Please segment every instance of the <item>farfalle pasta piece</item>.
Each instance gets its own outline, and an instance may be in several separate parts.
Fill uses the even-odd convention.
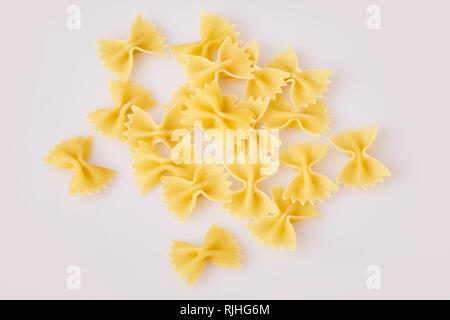
[[[231,213],[236,215],[239,219],[243,217],[247,220],[267,215],[269,212],[273,212],[274,207],[269,197],[264,192],[257,188],[257,184],[269,176],[264,172],[263,167],[260,163],[252,164],[247,163],[245,164],[226,164],[225,166],[232,176],[243,183],[243,188],[231,194],[231,202],[224,203],[223,208]]]
[[[378,160],[368,155],[366,152],[369,147],[373,142],[376,136],[378,127],[375,125],[373,128],[367,127],[363,129],[359,127],[355,130],[351,129],[345,132],[329,137],[330,142],[338,149],[344,152],[352,158],[344,167],[339,174],[337,180],[338,183],[342,183],[346,186],[351,185],[354,189],[360,186],[364,189],[369,185],[374,186],[378,182],[383,182],[383,177],[391,175],[390,171]]]
[[[173,107],[169,109],[160,125],[156,125],[150,115],[142,109],[133,105],[132,110],[133,113],[129,115],[129,120],[125,125],[128,129],[124,134],[127,138],[127,144],[134,147],[138,146],[140,141],[145,141],[154,146],[158,142],[162,142],[172,149],[180,141],[173,139],[172,135],[175,130],[183,128],[189,131],[191,129],[186,126],[181,124],[181,120],[184,116],[181,110],[181,106]]]
[[[214,52],[219,49],[224,40],[228,37],[234,42],[237,41],[239,33],[234,30],[234,25],[229,24],[229,19],[225,19],[220,15],[215,15],[211,13],[202,12],[200,20],[200,30],[201,40],[195,43],[175,45],[170,47],[174,54],[181,61],[185,55],[192,55],[204,57],[208,59],[211,59]]]
[[[283,199],[284,188],[280,186],[272,186],[272,199],[276,206],[275,214],[262,217],[247,225],[247,229],[251,230],[252,236],[257,239],[258,242],[263,241],[264,247],[270,244],[273,248],[280,247],[284,250],[287,247],[294,252],[296,249],[296,235],[292,223],[320,215],[315,206],[311,204],[300,204],[302,203]]]
[[[179,107],[183,110],[186,109],[185,105],[186,101],[188,101],[193,93],[195,93],[189,88],[191,87],[187,84],[186,84],[182,86],[179,86],[178,90],[173,93],[173,97],[169,101],[170,108],[169,106],[168,109],[172,108]]]
[[[203,88],[205,84],[209,84],[220,77],[230,79],[249,79],[253,78],[253,73],[254,69],[248,55],[243,48],[240,48],[237,42],[233,43],[231,38],[227,37],[219,48],[216,61],[212,61],[204,57],[192,55],[187,55],[183,56],[183,64],[188,78],[187,82],[189,83],[191,88]]]
[[[180,279],[185,279],[188,287],[195,282],[202,273],[206,262],[210,262],[223,267],[240,269],[242,267],[239,259],[243,256],[238,252],[242,249],[237,245],[238,240],[232,237],[231,233],[226,231],[214,224],[208,231],[205,237],[203,246],[197,246],[181,241],[172,241],[169,256],[175,272],[180,273]]]
[[[317,98],[322,98],[322,93],[327,90],[326,86],[329,82],[328,77],[333,73],[329,70],[318,69],[302,70],[298,68],[298,59],[292,47],[288,46],[287,50],[281,53],[278,57],[274,57],[273,61],[267,64],[270,67],[276,68],[290,73],[290,77],[286,80],[292,84],[290,91],[292,101],[297,108],[308,104],[315,103]]]
[[[96,166],[87,162],[91,150],[92,142],[92,136],[85,138],[81,136],[77,138],[71,138],[54,147],[54,149],[49,152],[49,156],[43,159],[45,162],[55,167],[63,169],[72,170],[74,173],[69,186],[69,194],[73,195],[77,193],[81,194],[86,192],[90,194],[94,192],[99,192],[102,187],[106,187],[108,182],[112,180],[112,176],[116,175],[116,171],[107,168]]]
[[[110,81],[110,94],[114,104],[114,107],[99,109],[92,112],[85,117],[94,125],[96,130],[109,137],[121,141],[125,139],[124,133],[127,129],[125,124],[128,120],[128,116],[132,110],[132,106],[136,105],[145,110],[156,106],[157,102],[151,98],[151,94],[147,92],[145,88],[141,87],[137,83],[133,84],[130,80],[124,81],[120,80],[116,81],[112,79]]]
[[[229,175],[224,172],[223,168],[216,165],[201,164],[196,170],[193,179],[186,179],[179,177],[165,176],[160,179],[164,184],[162,185],[164,202],[168,205],[168,209],[174,212],[174,215],[178,216],[180,221],[184,221],[194,209],[198,197],[201,195],[210,200],[222,202],[230,202],[232,192],[229,188],[232,183],[227,179]]]
[[[290,73],[277,68],[266,67],[261,69],[257,65],[259,54],[258,46],[256,40],[254,40],[243,49],[249,54],[254,64],[255,70],[253,79],[248,79],[245,90],[246,98],[251,98],[257,99],[258,97],[274,99],[276,95],[282,92],[282,88],[288,84],[284,81],[290,77]]]
[[[100,47],[98,51],[101,55],[101,59],[105,62],[105,66],[109,67],[112,72],[116,73],[125,80],[129,78],[133,63],[133,55],[137,52],[153,53],[165,55],[166,54],[165,50],[164,39],[160,36],[161,32],[155,28],[155,25],[149,24],[147,19],[143,20],[141,14],[139,14],[133,23],[130,32],[130,37],[128,40],[108,39],[97,40],[96,42]]]
[[[254,123],[252,125],[253,128],[256,128],[258,125],[260,120],[264,115],[269,105],[270,100],[269,98],[265,98],[259,97],[255,99],[251,97],[244,100],[240,100],[238,105],[240,109],[241,108],[249,109],[253,114],[254,119]]]
[[[285,199],[289,199],[294,202],[299,200],[303,205],[307,202],[312,204],[317,200],[321,201],[325,197],[329,197],[332,191],[338,190],[338,186],[325,176],[313,171],[312,168],[324,155],[328,146],[326,143],[322,145],[318,144],[312,144],[309,142],[303,143],[299,142],[294,146],[290,145],[287,149],[281,151],[280,158],[281,163],[285,164],[294,168],[299,173],[287,186],[283,196]]]
[[[238,97],[236,96],[223,96],[217,81],[214,81],[211,85],[207,84],[203,89],[197,89],[197,91],[185,104],[187,109],[182,112],[186,116],[180,121],[185,125],[193,126],[196,121],[201,121],[204,129],[250,129],[254,119],[254,114],[250,109],[244,108],[240,108],[234,103]]]
[[[157,185],[164,174],[168,174],[174,176],[186,179],[192,179],[195,172],[196,166],[192,164],[185,164],[174,161],[171,157],[167,158],[161,156],[154,146],[144,141],[139,141],[139,146],[133,150],[133,162],[132,167],[134,170],[133,175],[136,179],[137,185],[141,187],[141,195],[147,192]]]
[[[330,116],[327,112],[327,108],[323,107],[323,100],[318,100],[314,103],[309,104],[305,107],[299,110],[295,110],[294,106],[282,95],[278,94],[275,100],[271,100],[266,111],[260,121],[264,127],[275,129],[290,128],[296,128],[302,130],[311,135],[320,135],[329,129],[328,125],[330,122],[329,118]]]

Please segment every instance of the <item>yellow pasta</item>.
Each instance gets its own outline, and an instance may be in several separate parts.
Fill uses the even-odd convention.
[[[328,145],[326,144],[321,145],[317,143],[312,145],[310,142],[303,143],[299,142],[294,146],[290,145],[287,149],[281,151],[280,158],[281,163],[285,164],[294,168],[299,173],[287,186],[284,192],[283,197],[292,201],[300,201],[302,205],[308,202],[312,204],[317,200],[321,201],[325,197],[329,197],[332,191],[338,190],[338,186],[325,176],[313,171],[312,168],[324,155],[327,149]]]
[[[190,89],[189,85],[182,85],[184,86],[179,86],[178,90],[173,93],[173,97],[169,101],[170,106],[169,109],[172,108],[179,107],[183,110],[186,109],[185,104],[190,98],[191,96],[194,92]]]
[[[239,259],[243,256],[238,252],[242,249],[237,245],[238,240],[233,238],[230,232],[228,232],[214,224],[209,230],[205,236],[203,246],[197,246],[181,241],[172,241],[169,256],[175,272],[180,273],[180,279],[185,279],[187,286],[189,286],[199,278],[203,271],[206,261],[223,267],[240,269],[242,267]]]
[[[202,56],[190,55],[183,55],[183,64],[188,78],[187,82],[189,83],[191,88],[203,88],[205,84],[208,84],[219,78],[236,79],[249,79],[253,78],[253,71],[252,62],[249,58],[249,54],[247,54],[243,48],[240,48],[238,42],[232,42],[231,38],[227,37],[219,48],[216,61],[212,61]]]
[[[378,160],[368,155],[366,152],[369,147],[373,142],[376,136],[378,127],[375,125],[373,128],[367,127],[363,129],[359,127],[355,130],[351,129],[338,135],[334,135],[328,139],[338,149],[344,152],[352,158],[344,167],[339,174],[337,180],[338,183],[342,183],[346,186],[352,186],[354,189],[360,186],[364,189],[369,185],[374,186],[378,182],[383,182],[383,177],[391,175],[390,171]]]
[[[81,194],[86,192],[90,194],[94,192],[99,192],[102,187],[106,187],[108,182],[112,180],[112,176],[116,175],[116,171],[106,168],[93,165],[87,162],[91,150],[92,142],[92,136],[85,138],[84,137],[72,138],[57,145],[49,152],[49,156],[43,159],[45,162],[55,167],[63,169],[72,170],[74,173],[69,186],[69,194],[73,195],[77,193]]]
[[[257,188],[257,184],[268,177],[268,175],[264,173],[263,167],[260,163],[252,164],[246,163],[248,164],[226,164],[225,166],[232,176],[243,183],[243,188],[233,193],[231,197],[231,202],[226,203],[222,206],[232,214],[235,214],[239,219],[243,217],[247,220],[251,218],[256,218],[267,215],[269,212],[273,212],[274,208],[270,199],[264,192]]]
[[[264,127],[275,129],[290,128],[296,128],[302,130],[311,135],[320,135],[329,129],[328,125],[330,122],[329,118],[330,116],[327,112],[327,108],[323,107],[323,100],[317,100],[316,103],[309,104],[305,107],[297,111],[289,101],[280,94],[278,94],[275,100],[271,100],[266,111],[260,121]]]
[[[94,125],[96,130],[109,137],[121,141],[125,139],[124,133],[127,129],[125,124],[128,120],[128,116],[134,104],[145,110],[156,106],[157,102],[151,98],[151,94],[147,92],[145,88],[141,87],[137,83],[133,84],[130,80],[124,81],[120,80],[116,81],[112,79],[110,81],[110,91],[111,97],[115,106],[114,107],[99,109],[92,112],[85,117]]]
[[[193,55],[200,56],[211,59],[214,52],[219,49],[224,40],[228,37],[234,42],[237,41],[239,33],[233,30],[235,26],[229,24],[229,19],[225,19],[218,15],[209,14],[203,11],[201,14],[200,23],[200,30],[201,40],[194,43],[175,45],[170,47],[174,54],[180,61],[186,55]]]
[[[203,129],[250,129],[252,124],[254,121],[254,114],[250,109],[244,108],[239,108],[235,103],[237,96],[223,96],[217,81],[214,81],[211,85],[207,85],[202,89],[197,89],[196,94],[192,95],[190,99],[185,104],[187,109],[182,112],[186,116],[181,120],[184,125],[193,126],[195,121],[201,121]]]
[[[320,215],[315,206],[311,204],[300,204],[302,203],[283,199],[284,188],[280,186],[272,186],[272,199],[276,206],[276,210],[273,215],[265,216],[258,219],[248,225],[247,229],[251,230],[252,236],[257,239],[258,242],[262,241],[264,246],[271,245],[273,248],[280,247],[284,250],[287,247],[294,252],[296,249],[296,235],[292,223]]]
[[[253,61],[255,69],[254,78],[248,80],[245,89],[246,98],[252,98],[256,99],[259,97],[274,99],[277,94],[282,92],[282,87],[287,85],[285,79],[290,78],[290,73],[276,68],[267,67],[265,68],[260,68],[257,66],[259,54],[258,46],[255,39],[243,49],[250,55],[250,59]]]
[[[186,179],[178,177],[165,176],[161,178],[164,184],[162,185],[164,202],[168,205],[168,209],[182,221],[186,219],[194,209],[197,199],[201,195],[210,200],[221,202],[230,202],[232,192],[229,188],[232,183],[227,179],[229,175],[224,172],[223,168],[216,165],[201,164],[196,170],[193,179]]]
[[[174,131],[181,128],[185,128],[187,130],[192,130],[185,125],[181,125],[181,120],[184,116],[181,110],[181,106],[177,106],[169,109],[160,125],[156,125],[150,115],[142,109],[133,105],[132,110],[133,113],[129,115],[129,120],[125,125],[128,129],[124,134],[127,138],[127,144],[134,147],[138,146],[139,141],[145,141],[154,146],[158,142],[163,142],[172,149],[179,141],[171,138]]]
[[[238,104],[239,108],[245,108],[250,110],[253,114],[254,121],[252,125],[252,127],[256,129],[261,119],[264,115],[265,114],[269,104],[270,100],[269,98],[265,98],[259,97],[255,99],[251,97],[244,100],[240,100]]]
[[[298,68],[298,59],[292,47],[288,46],[287,50],[281,53],[279,57],[274,57],[273,61],[268,64],[269,67],[277,68],[290,73],[290,76],[288,80],[292,85],[290,91],[292,101],[296,107],[304,106],[313,103],[315,103],[317,98],[322,98],[322,93],[327,90],[326,86],[329,82],[328,77],[333,73],[329,70],[316,69],[302,70]]]
[[[195,172],[196,166],[192,164],[185,164],[174,161],[170,157],[168,158],[162,157],[152,145],[144,141],[139,141],[139,146],[133,150],[133,162],[132,167],[134,170],[133,175],[136,179],[137,185],[141,187],[141,195],[147,192],[158,184],[162,176],[166,173],[170,175],[186,179],[192,179]]]
[[[165,55],[165,50],[164,39],[160,35],[161,31],[157,30],[154,25],[149,24],[147,19],[143,20],[141,14],[139,14],[133,23],[130,32],[130,37],[128,40],[108,39],[97,40],[96,42],[99,46],[100,57],[104,62],[106,67],[110,68],[111,72],[117,73],[120,77],[126,80],[129,78],[133,63],[133,55],[138,52],[153,53]]]

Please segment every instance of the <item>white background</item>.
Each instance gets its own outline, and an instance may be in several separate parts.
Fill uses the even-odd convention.
[[[154,299],[177,298],[295,299],[312,298],[450,298],[450,250],[448,195],[449,168],[448,133],[449,120],[448,87],[449,83],[448,4],[444,1],[190,1],[15,1],[3,6],[0,20],[3,43],[1,53],[2,122],[1,130],[0,298],[147,298]],[[393,173],[385,182],[365,192],[342,188],[319,206],[322,216],[296,224],[298,250],[294,252],[264,248],[249,236],[244,223],[222,211],[217,203],[202,200],[187,221],[182,223],[168,213],[161,201],[160,187],[140,196],[131,173],[129,148],[96,133],[84,117],[94,109],[112,106],[108,85],[110,75],[99,60],[95,40],[112,37],[126,39],[132,22],[139,12],[158,26],[169,45],[197,41],[199,37],[199,17],[202,10],[211,11],[230,18],[245,41],[258,39],[262,65],[290,45],[297,51],[300,68],[326,68],[334,71],[324,100],[332,116],[330,134],[361,126],[379,124],[379,133],[369,153],[382,161]],[[234,233],[243,249],[242,271],[208,265],[200,279],[189,289],[172,270],[167,255],[171,239],[201,244],[205,233],[214,222]],[[94,196],[68,196],[71,173],[47,165],[41,160],[53,146],[69,136],[94,135],[91,162],[119,171],[109,188]],[[174,57],[142,54],[136,58],[131,78],[147,87],[160,104],[149,113],[159,122],[164,114],[162,107],[184,80],[183,70]],[[316,169],[334,179],[348,158],[330,146],[325,157]],[[71,3],[81,7],[81,29],[71,31],[66,28],[66,9]],[[66,289],[66,267],[79,264],[82,273],[81,290]],[[381,30],[368,30],[366,9],[372,3],[381,7]],[[381,266],[381,290],[368,290],[366,268],[373,264]],[[293,169],[282,167],[279,175],[260,184],[267,192],[273,184],[286,185],[294,175]],[[327,137],[313,138],[294,129],[282,133],[285,144],[308,140],[325,142]]]

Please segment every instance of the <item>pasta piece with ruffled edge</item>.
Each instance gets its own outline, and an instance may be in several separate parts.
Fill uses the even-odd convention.
[[[86,137],[81,136],[77,138],[71,138],[65,142],[64,139],[60,145],[55,145],[53,150],[49,151],[49,156],[43,159],[47,163],[55,167],[63,169],[72,170],[73,174],[69,187],[69,194],[73,195],[77,193],[82,194],[86,192],[90,194],[94,192],[99,192],[102,187],[106,187],[108,182],[112,180],[112,176],[116,174],[115,170],[110,169],[93,165],[87,162],[91,150],[92,142],[92,136]]]
[[[120,80],[116,81],[112,79],[110,81],[110,94],[115,106],[109,108],[97,109],[86,116],[90,123],[94,125],[96,130],[109,137],[121,141],[126,139],[124,133],[128,128],[124,125],[128,120],[128,116],[132,110],[132,106],[136,105],[145,110],[156,106],[157,102],[151,98],[151,94],[143,87],[136,83],[133,84],[130,80],[124,81]]]
[[[302,203],[283,199],[284,188],[280,186],[272,186],[272,199],[276,206],[276,210],[273,215],[262,217],[247,225],[247,229],[251,230],[251,234],[258,242],[262,241],[264,246],[271,245],[273,249],[280,246],[284,251],[287,247],[292,251],[296,251],[296,234],[293,225],[294,222],[318,216],[321,214],[313,204],[300,204]]]
[[[288,84],[284,81],[290,77],[290,73],[276,68],[267,67],[261,68],[257,66],[259,55],[259,49],[256,41],[254,38],[251,43],[246,45],[244,49],[249,55],[254,64],[253,66],[255,69],[254,78],[248,80],[245,89],[246,98],[252,98],[256,99],[259,97],[273,99],[275,99],[276,94],[282,93],[282,88]]]
[[[165,106],[162,108],[169,109],[179,107],[182,109],[180,110],[185,110],[186,108],[185,104],[191,97],[194,93],[190,88],[189,84],[184,84],[186,85],[179,86],[178,90],[174,92],[172,97],[169,101],[169,106]]]
[[[233,193],[231,197],[231,202],[226,203],[223,205],[223,209],[228,210],[231,214],[235,214],[239,219],[244,217],[247,221],[252,218],[256,218],[267,215],[269,212],[273,212],[274,207],[269,197],[264,192],[257,188],[258,183],[268,178],[268,176],[263,169],[264,166],[260,163],[250,164],[248,160],[246,164],[225,164],[225,166],[231,175],[242,183],[243,187],[239,190]]]
[[[271,100],[266,111],[260,121],[263,128],[266,127],[274,129],[295,128],[302,130],[307,133],[313,135],[320,135],[329,129],[328,125],[330,122],[329,118],[330,116],[327,112],[327,108],[323,107],[323,100],[317,100],[316,103],[310,104],[296,112],[296,110],[292,105],[283,95],[279,94],[275,100]]]
[[[140,141],[144,141],[154,145],[158,142],[162,142],[170,148],[172,148],[181,141],[176,140],[173,134],[175,130],[184,129],[188,132],[192,131],[191,127],[184,125],[182,125],[181,120],[184,116],[180,106],[173,107],[168,110],[160,125],[156,125],[150,115],[142,109],[137,106],[132,106],[132,114],[129,115],[129,121],[125,125],[127,130],[124,134],[127,138],[127,144],[133,147],[137,147]]]
[[[211,59],[214,52],[219,49],[225,38],[230,37],[233,42],[238,40],[239,32],[234,31],[235,25],[229,24],[229,19],[225,19],[220,15],[209,14],[203,11],[201,14],[200,23],[200,30],[201,40],[194,43],[174,45],[169,47],[180,62],[186,54],[200,56]]]
[[[290,77],[287,81],[292,84],[290,91],[291,98],[294,105],[297,108],[313,103],[315,103],[317,98],[323,98],[322,93],[327,91],[327,84],[330,82],[328,78],[332,73],[330,70],[318,69],[302,70],[298,68],[298,59],[292,47],[288,46],[287,50],[281,53],[278,57],[274,57],[272,62],[268,63],[269,67],[277,68],[290,73]]]
[[[178,163],[178,161],[174,161],[171,157],[166,158],[161,156],[154,146],[144,141],[139,141],[139,146],[133,150],[133,156],[132,154],[133,162],[132,167],[134,171],[132,175],[136,178],[136,184],[141,187],[141,194],[144,194],[156,186],[160,182],[162,175],[167,174],[186,179],[192,179],[194,175],[196,167],[194,164],[190,164]]]
[[[164,176],[160,180],[164,182],[162,187],[163,191],[162,195],[164,199],[164,203],[168,204],[168,209],[183,222],[190,214],[194,208],[198,197],[201,195],[210,200],[221,202],[227,202],[231,201],[231,192],[230,188],[231,183],[228,179],[228,174],[224,172],[224,168],[217,165],[200,164],[196,170],[193,179],[185,179],[180,177]]]
[[[299,173],[287,186],[284,192],[283,197],[292,201],[300,201],[303,205],[307,202],[313,203],[318,200],[321,201],[325,197],[329,197],[332,191],[338,190],[338,186],[325,176],[313,171],[312,168],[324,155],[329,144],[320,145],[319,143],[312,144],[309,142],[303,143],[299,142],[295,146],[291,145],[286,149],[282,150],[280,154],[280,162],[293,168]]]
[[[183,55],[183,67],[185,68],[188,79],[187,81],[192,89],[197,88],[203,88],[205,84],[208,84],[220,78],[229,79],[252,79],[254,70],[252,66],[252,62],[249,58],[249,54],[247,54],[243,48],[240,48],[238,42],[233,43],[231,38],[227,37],[219,48],[216,61],[212,61],[204,57],[192,55]]]
[[[238,104],[239,109],[240,108],[248,109],[253,112],[254,121],[252,125],[252,127],[256,129],[258,126],[262,117],[263,117],[266,112],[267,109],[270,101],[270,99],[266,97],[266,98],[259,97],[255,99],[251,97],[246,99],[241,99]]]
[[[97,50],[101,54],[100,58],[104,61],[106,67],[109,67],[110,71],[116,73],[122,78],[126,80],[128,79],[132,69],[133,61],[133,55],[137,52],[152,53],[164,55],[166,54],[164,40],[160,35],[162,32],[156,29],[154,24],[149,24],[148,19],[143,20],[141,14],[139,14],[133,23],[130,32],[130,37],[128,40],[108,39],[97,40],[96,43],[101,47]]]
[[[197,89],[196,93],[185,103],[187,109],[182,112],[186,116],[180,122],[185,125],[193,126],[197,120],[201,122],[204,129],[241,129],[245,130],[251,128],[253,122],[255,121],[253,112],[246,108],[239,108],[234,102],[239,98],[236,96],[223,96],[217,81],[215,81],[211,84],[207,84],[203,89]]]
[[[383,182],[383,177],[391,175],[390,171],[379,161],[366,153],[368,148],[373,142],[377,133],[378,127],[376,124],[373,128],[367,127],[363,129],[359,127],[355,130],[351,129],[345,132],[329,137],[330,142],[338,149],[342,151],[352,158],[343,168],[339,174],[337,180],[338,183],[342,183],[346,186],[351,186],[356,189],[356,188],[361,187],[365,190],[368,185],[375,186],[377,182]]]
[[[219,266],[238,269],[243,268],[239,260],[242,256],[239,252],[241,249],[238,245],[238,240],[232,237],[231,232],[227,232],[223,229],[214,224],[208,231],[205,237],[203,246],[197,246],[181,241],[172,241],[169,256],[171,259],[170,263],[174,266],[174,271],[180,274],[180,279],[185,279],[187,287],[197,280],[202,273],[206,262],[210,262]]]

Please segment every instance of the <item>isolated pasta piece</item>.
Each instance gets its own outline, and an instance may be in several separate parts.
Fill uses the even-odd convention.
[[[155,106],[157,102],[151,98],[151,94],[147,92],[144,87],[140,87],[138,83],[133,84],[130,80],[124,81],[120,80],[116,81],[112,79],[110,81],[110,94],[115,106],[109,108],[97,109],[86,116],[90,123],[94,125],[96,130],[109,137],[121,141],[126,138],[123,133],[127,130],[125,124],[128,120],[128,114],[131,113],[131,109],[133,105],[138,105],[141,109],[146,110]]]
[[[242,267],[239,260],[242,256],[239,252],[241,249],[237,244],[238,240],[232,237],[231,233],[226,231],[215,224],[214,223],[205,236],[203,246],[197,246],[181,241],[172,241],[169,256],[175,272],[180,273],[180,279],[185,279],[188,287],[195,282],[202,273],[206,262],[210,262],[223,267],[240,269]]]
[[[174,54],[180,61],[186,54],[200,56],[211,59],[214,52],[219,49],[224,40],[228,37],[233,41],[237,41],[239,33],[234,30],[234,25],[229,24],[229,19],[225,19],[220,15],[209,14],[203,11],[201,14],[200,23],[200,30],[201,40],[195,43],[175,45],[170,47]]]
[[[299,173],[287,186],[284,192],[283,197],[292,201],[300,201],[302,205],[309,201],[312,205],[317,200],[321,201],[325,197],[329,197],[332,191],[338,190],[338,186],[325,176],[313,171],[312,168],[324,155],[328,146],[326,143],[322,145],[318,144],[312,144],[309,142],[303,143],[299,142],[294,146],[290,145],[288,148],[281,151],[280,158],[281,163],[285,164],[294,168]]]
[[[98,51],[101,55],[101,58],[104,62],[106,67],[110,68],[111,72],[117,73],[121,77],[126,80],[129,78],[133,63],[133,55],[137,52],[153,53],[165,55],[165,50],[164,39],[160,35],[161,31],[157,30],[154,25],[150,24],[147,19],[143,20],[141,14],[139,14],[133,23],[130,32],[130,37],[128,40],[108,39],[97,40],[96,42],[100,47]]]
[[[217,81],[215,81],[211,84],[206,86],[202,89],[197,89],[196,93],[185,103],[187,109],[182,112],[186,116],[180,121],[185,125],[191,126],[195,124],[195,121],[200,121],[204,129],[250,129],[254,119],[254,115],[252,111],[246,108],[239,108],[235,103],[237,96],[223,96]]]
[[[81,136],[77,138],[71,138],[66,141],[63,140],[61,144],[54,147],[54,149],[49,152],[49,156],[43,159],[45,162],[57,168],[72,170],[74,173],[69,186],[69,194],[73,195],[77,193],[81,194],[86,192],[90,194],[94,192],[99,192],[102,187],[106,187],[108,182],[112,180],[112,176],[116,175],[116,171],[106,168],[96,166],[87,162],[91,150],[92,142],[92,136],[85,138]]]
[[[247,229],[251,230],[252,236],[257,239],[258,242],[263,241],[264,247],[270,244],[273,248],[280,247],[284,250],[287,247],[294,251],[296,250],[296,235],[292,223],[320,215],[315,206],[311,204],[300,204],[302,203],[283,199],[284,188],[280,186],[272,186],[272,199],[276,206],[276,210],[273,215],[266,216],[262,217],[247,225]]]
[[[188,133],[191,129],[186,126],[181,124],[181,120],[184,116],[181,110],[181,106],[174,107],[169,109],[160,125],[156,125],[150,115],[142,109],[133,105],[132,110],[133,113],[129,115],[129,120],[125,125],[128,129],[124,134],[127,138],[127,144],[134,147],[138,146],[139,141],[145,141],[154,146],[158,142],[164,142],[168,147],[172,148],[180,141],[172,137],[173,132],[178,129],[185,128]]]
[[[337,180],[338,183],[342,183],[346,186],[352,186],[354,189],[361,186],[364,190],[369,185],[374,186],[378,182],[383,182],[383,177],[391,175],[390,171],[378,160],[368,155],[366,152],[369,147],[373,142],[376,136],[378,127],[375,125],[373,128],[367,127],[363,129],[359,127],[355,130],[351,129],[345,132],[329,137],[330,142],[338,149],[344,152],[352,158],[344,167],[339,174]]]
[[[302,70],[298,68],[298,59],[292,47],[288,46],[287,50],[281,53],[278,57],[274,57],[273,61],[267,64],[270,67],[276,68],[290,73],[290,76],[287,81],[292,83],[290,91],[292,101],[297,108],[308,104],[315,103],[317,98],[322,98],[322,93],[327,90],[326,86],[329,82],[328,77],[333,73],[329,70],[318,69]]]
[[[193,55],[183,55],[183,64],[188,78],[187,82],[189,83],[191,88],[203,88],[204,85],[210,83],[219,78],[236,79],[249,79],[253,78],[253,71],[252,62],[249,58],[249,54],[247,54],[243,48],[240,48],[238,42],[233,43],[231,38],[227,37],[219,48],[216,61],[212,61],[204,57]]]
[[[162,185],[164,202],[168,205],[168,209],[174,212],[174,215],[178,216],[180,221],[184,221],[194,209],[198,197],[202,195],[210,200],[222,202],[230,202],[232,191],[229,189],[231,182],[227,180],[228,176],[224,171],[222,166],[202,164],[196,170],[193,179],[186,179],[179,177],[165,176],[161,178],[164,184]]]
[[[275,95],[282,92],[282,87],[287,85],[285,79],[290,78],[290,73],[276,68],[267,67],[265,68],[260,68],[257,66],[259,54],[258,44],[254,38],[251,43],[247,45],[244,49],[250,56],[250,58],[254,64],[255,69],[254,78],[248,80],[245,88],[246,98],[251,98],[257,99],[258,97],[274,99]]]
[[[297,111],[289,101],[283,96],[283,95],[278,94],[275,100],[271,100],[264,115],[263,116],[260,121],[264,127],[275,129],[290,128],[296,128],[302,130],[311,135],[320,135],[329,129],[328,125],[330,122],[329,118],[330,116],[327,112],[327,108],[323,107],[323,100],[317,100],[316,103],[309,104],[305,107]]]
[[[134,170],[133,175],[136,179],[137,185],[141,187],[141,194],[144,194],[157,185],[164,174],[169,174],[169,175],[187,179],[192,179],[194,175],[196,166],[193,164],[186,164],[175,161],[170,157],[168,158],[162,157],[158,152],[153,145],[143,141],[139,141],[139,146],[133,150],[133,162],[132,167]]]
[[[269,197],[264,192],[257,188],[257,184],[269,176],[264,172],[263,167],[260,163],[252,164],[246,163],[248,164],[226,164],[225,166],[232,176],[243,183],[243,187],[239,190],[233,193],[231,197],[231,202],[224,203],[223,208],[236,215],[239,219],[243,217],[247,220],[251,218],[256,218],[267,215],[269,212],[273,212],[274,207]]]

